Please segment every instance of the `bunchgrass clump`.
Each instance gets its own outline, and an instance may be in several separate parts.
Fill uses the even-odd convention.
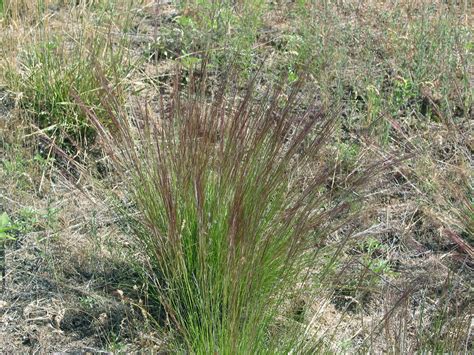
[[[58,145],[70,151],[71,147],[85,146],[95,139],[95,132],[84,114],[80,109],[70,93],[73,86],[87,105],[93,107],[100,117],[104,117],[98,94],[100,86],[94,75],[94,63],[100,61],[108,78],[115,78],[114,85],[118,85],[118,81],[125,75],[128,69],[124,61],[124,52],[122,46],[112,46],[110,39],[97,33],[69,40],[59,35],[45,35],[20,56],[21,72],[17,73],[13,70],[8,71],[7,78],[10,88],[19,93],[21,109],[28,114],[39,129],[44,133],[53,138]]]
[[[290,337],[270,336],[270,331],[277,321],[289,292],[302,283],[307,267],[312,265],[320,244],[335,227],[336,216],[339,225],[346,223],[352,200],[356,198],[353,189],[362,185],[369,171],[348,177],[344,187],[329,189],[326,185],[332,171],[324,164],[325,144],[335,124],[335,114],[309,103],[303,111],[300,106],[305,102],[302,81],[298,81],[289,93],[277,86],[262,93],[255,89],[257,79],[252,80],[242,94],[233,86],[233,74],[228,74],[219,88],[209,97],[205,77],[197,81],[193,75],[187,89],[183,89],[177,77],[170,99],[161,98],[161,109],[156,117],[145,108],[141,114],[128,115],[124,113],[111,90],[104,83],[103,105],[108,106],[112,128],[105,127],[92,110],[81,104],[96,128],[103,146],[110,156],[113,166],[122,176],[128,200],[132,201],[132,207],[119,206],[133,231],[132,235],[140,244],[147,260],[144,273],[152,285],[152,292],[161,305],[176,335],[173,350],[183,347],[192,353],[208,353],[245,354],[295,350],[309,344],[301,341],[303,330],[289,330]],[[302,180],[302,170],[307,178]]]

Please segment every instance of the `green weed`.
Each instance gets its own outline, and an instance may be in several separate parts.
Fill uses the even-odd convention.
[[[15,240],[15,238],[11,236],[11,232],[15,229],[14,225],[11,222],[9,216],[5,211],[0,216],[0,263],[2,282],[2,287],[5,288],[6,279],[5,281],[6,273],[6,242],[9,240]]]
[[[208,58],[210,68],[225,68],[230,64],[241,67],[241,76],[245,78],[247,74],[256,67],[255,47],[257,40],[258,34],[263,25],[263,16],[267,8],[266,1],[254,0],[256,1],[242,2],[239,6],[229,1],[216,2],[208,1],[201,1],[189,6],[182,5],[182,14],[174,19],[182,34],[182,40],[181,57],[196,56]]]
[[[14,228],[14,227],[11,223],[10,219],[7,213],[3,212],[0,216],[0,242],[3,242],[2,243],[6,240],[14,240],[14,238],[8,233],[11,232]]]

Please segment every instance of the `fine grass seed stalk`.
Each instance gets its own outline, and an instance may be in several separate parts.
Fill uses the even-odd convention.
[[[298,80],[288,94],[280,87],[268,88],[262,96],[256,89],[257,79],[253,79],[241,94],[232,86],[234,75],[228,73],[212,98],[206,97],[207,81],[205,77],[197,81],[192,74],[187,89],[182,89],[181,78],[176,78],[172,95],[165,105],[163,96],[158,116],[154,116],[146,109],[131,116],[124,113],[113,93],[104,81],[103,104],[111,115],[112,127],[105,127],[92,110],[81,104],[100,136],[100,140],[116,169],[130,188],[125,192],[139,214],[133,214],[128,205],[117,206],[124,214],[149,263],[143,272],[151,279],[153,294],[160,303],[176,335],[170,347],[196,353],[251,354],[298,350],[304,343],[301,338],[302,331],[288,329],[291,336],[282,338],[269,335],[276,323],[286,296],[301,282],[302,276],[314,259],[318,244],[334,229],[336,217],[339,225],[346,223],[354,196],[353,189],[362,186],[373,170],[347,178],[346,184],[349,188],[327,189],[326,182],[333,173],[321,163],[325,144],[335,124],[335,115],[310,103],[304,111],[300,106],[304,103],[303,82]],[[312,180],[302,183],[295,172],[305,168],[314,169]]]

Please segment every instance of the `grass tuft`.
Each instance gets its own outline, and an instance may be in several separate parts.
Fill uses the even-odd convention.
[[[98,95],[101,84],[96,80],[94,72],[94,63],[99,60],[103,63],[104,71],[108,78],[119,78],[123,77],[128,70],[123,62],[124,54],[121,48],[112,48],[109,40],[98,35],[93,35],[89,37],[84,36],[71,43],[61,36],[44,36],[48,40],[41,41],[30,48],[21,55],[22,72],[18,74],[12,70],[7,72],[7,80],[12,88],[20,94],[20,107],[31,116],[39,129],[55,139],[57,144],[64,148],[71,148],[75,146],[85,146],[95,140],[95,132],[71,95],[71,87],[75,87],[81,97],[89,106],[93,107],[99,116],[104,116]],[[118,79],[113,85],[118,85]]]
[[[153,284],[153,293],[161,304],[177,335],[177,341],[189,351],[199,353],[251,353],[289,351],[301,345],[301,333],[297,332],[282,343],[279,337],[269,337],[270,328],[275,325],[286,296],[300,283],[306,267],[312,263],[317,252],[315,245],[325,239],[333,228],[335,220],[350,210],[353,188],[362,184],[369,173],[348,177],[345,188],[328,189],[324,186],[332,174],[329,168],[313,165],[322,160],[325,144],[335,124],[335,116],[312,104],[301,112],[303,82],[298,80],[288,94],[279,86],[267,89],[262,97],[255,88],[256,79],[250,82],[241,96],[232,87],[233,75],[229,74],[211,98],[206,98],[206,79],[198,80],[193,77],[187,89],[182,89],[177,78],[168,104],[162,102],[159,116],[154,116],[147,109],[130,119],[119,107],[110,90],[103,97],[110,106],[112,129],[108,129],[85,104],[81,105],[99,132],[102,144],[129,187],[128,194],[138,214],[127,213],[135,238],[140,242],[149,262],[147,273]],[[302,184],[296,172],[306,168],[312,169],[313,178]]]

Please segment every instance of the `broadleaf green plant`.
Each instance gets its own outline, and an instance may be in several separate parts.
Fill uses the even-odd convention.
[[[14,229],[12,225],[9,217],[7,213],[3,212],[0,216],[0,242],[4,242],[3,241],[8,239],[12,240],[16,239],[11,236],[10,236],[8,232],[12,231]]]
[[[7,213],[3,212],[0,216],[0,265],[2,277],[2,287],[5,288],[5,284],[6,268],[5,264],[6,262],[5,248],[5,244],[7,240],[15,240],[15,238],[11,236],[8,232],[12,231],[14,228]]]

